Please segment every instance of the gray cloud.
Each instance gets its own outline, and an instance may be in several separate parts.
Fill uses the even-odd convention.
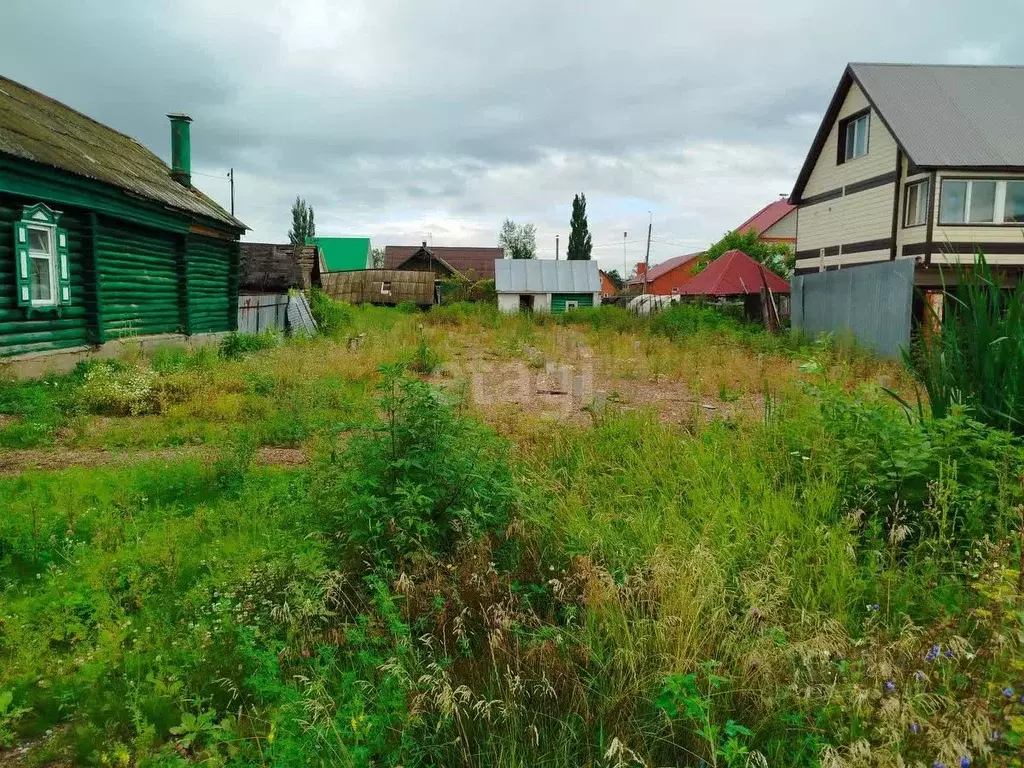
[[[250,239],[283,240],[292,199],[299,193],[315,205],[321,234],[369,233],[378,242],[417,242],[431,233],[436,244],[491,244],[505,215],[537,222],[542,250],[551,255],[555,233],[566,239],[572,193],[586,191],[597,255],[605,266],[622,266],[621,232],[629,231],[629,260],[641,255],[649,210],[655,218],[654,260],[701,247],[789,188],[847,60],[1017,63],[1024,49],[1010,22],[1020,12],[1016,0],[989,0],[971,5],[954,0],[865,0],[853,6],[806,0],[770,4],[747,0],[710,4],[679,0],[580,2],[362,0],[340,4],[323,0],[148,3],[8,0],[0,36],[0,70],[142,141],[166,158],[170,139],[164,113],[183,109],[193,115],[193,164],[204,192],[227,202],[226,168],[236,168],[238,215],[253,228]]]

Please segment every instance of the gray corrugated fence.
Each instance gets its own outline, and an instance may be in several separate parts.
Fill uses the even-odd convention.
[[[258,333],[269,330],[285,331],[287,326],[287,311],[289,298],[287,294],[279,295],[240,295],[238,303],[238,331],[244,333]]]
[[[849,333],[861,344],[884,356],[898,357],[902,348],[909,347],[913,293],[914,261],[909,259],[796,276],[792,279],[792,327],[813,336],[824,332]]]

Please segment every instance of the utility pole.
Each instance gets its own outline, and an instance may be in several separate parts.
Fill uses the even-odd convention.
[[[560,236],[556,234],[556,239],[555,260],[558,261],[559,259],[559,238]]]
[[[624,270],[622,274],[623,281],[628,280],[629,271],[628,268],[628,260],[626,246],[627,237],[627,233],[625,230],[623,233],[623,243],[624,265]]]
[[[233,168],[230,168],[228,176],[230,183],[230,212],[233,217],[235,214],[235,204],[234,183],[234,179]]]
[[[644,293],[647,294],[649,262],[650,248],[653,220],[653,216],[651,212],[649,212],[650,218],[647,239],[645,262],[644,285]]]

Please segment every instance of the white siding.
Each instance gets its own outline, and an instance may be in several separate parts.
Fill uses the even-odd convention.
[[[890,183],[861,191],[853,191],[840,197],[810,205],[801,205],[798,211],[796,251],[801,252],[829,249],[830,253],[823,261],[818,257],[798,259],[797,267],[802,269],[855,264],[888,259],[891,253],[888,246],[872,251],[837,255],[832,253],[839,246],[891,238],[893,196],[896,192],[896,183]],[[872,109],[869,131],[868,153],[864,156],[841,164],[837,163],[839,124],[841,120],[868,107],[868,101],[855,82],[850,89],[811,172],[803,192],[804,198],[844,189],[850,185],[895,172],[898,150],[895,140],[876,113]]]
[[[896,166],[897,144],[875,111],[871,111],[869,131],[868,153],[862,157],[837,165],[838,125],[840,120],[868,107],[868,102],[860,88],[854,82],[840,110],[836,121],[831,127],[828,137],[813,169],[803,192],[803,197],[809,197],[853,183],[894,171]]]
[[[780,220],[760,234],[762,239],[783,238],[796,239],[796,225],[797,219],[796,210],[793,210]]]

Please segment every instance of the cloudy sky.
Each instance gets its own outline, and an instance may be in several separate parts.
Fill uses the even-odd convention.
[[[333,0],[153,0],[6,0],[0,37],[0,71],[140,140],[167,160],[169,155],[168,111],[185,111],[193,117],[193,169],[200,188],[227,206],[227,169],[236,169],[236,214],[252,228],[247,240],[285,242],[291,201],[300,194],[316,208],[318,235],[369,234],[376,245],[431,241],[436,245],[493,245],[503,217],[537,224],[539,256],[553,258],[556,233],[565,249],[572,196],[585,191],[596,256],[605,268],[623,268],[623,231],[629,263],[642,259],[649,213],[653,216],[652,263],[705,246],[781,193],[788,192],[846,61],[904,61],[938,63],[1024,63],[1024,41],[1017,26],[1022,0],[860,0],[856,4],[817,0],[695,2],[691,0]]]

